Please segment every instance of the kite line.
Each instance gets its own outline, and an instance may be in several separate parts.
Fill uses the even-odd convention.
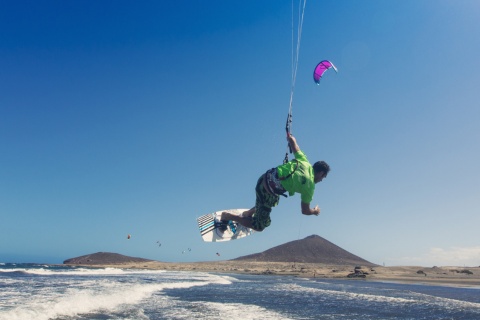
[[[300,0],[298,13],[299,15],[298,19],[297,34],[297,38],[296,48],[294,51],[294,38],[295,40],[294,31],[294,1],[292,0],[292,25],[291,29],[292,35],[292,69],[291,90],[290,95],[289,110],[288,114],[285,128],[287,136],[289,136],[291,131],[292,119],[292,113],[293,99],[299,60],[299,56],[301,39],[303,23],[306,4],[306,0]],[[289,152],[292,153],[290,146],[288,146],[286,154],[283,163],[288,163],[288,156]]]

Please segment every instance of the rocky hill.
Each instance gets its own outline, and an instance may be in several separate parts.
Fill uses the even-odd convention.
[[[314,263],[319,263],[337,265],[351,265],[376,266],[376,265],[357,256],[341,248],[317,235],[313,235],[300,240],[292,241],[269,249],[263,252],[240,257],[232,260],[238,260],[264,262],[291,262]]]
[[[109,265],[114,264],[133,263],[153,261],[146,259],[126,256],[119,254],[115,253],[101,252],[96,253],[68,259],[63,262],[64,264],[81,265]]]
[[[263,252],[240,257],[230,261],[260,262],[317,263],[332,265],[347,265],[376,266],[376,265],[357,256],[341,248],[317,235],[313,235],[301,240],[292,241],[269,249]],[[63,264],[76,265],[110,265],[130,263],[139,263],[153,261],[147,259],[125,256],[117,253],[100,252],[91,254],[65,260]]]

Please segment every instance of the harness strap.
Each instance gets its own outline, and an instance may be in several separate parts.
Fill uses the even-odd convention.
[[[285,180],[291,177],[298,167],[298,160],[294,159],[293,158],[292,162],[295,161],[296,165],[293,171],[286,176],[284,177],[278,177],[278,174],[275,167],[267,171],[263,176],[263,185],[267,192],[273,195],[281,195],[285,197],[289,197],[286,194],[286,190],[280,185],[279,187],[273,180],[272,175],[275,174],[275,178],[281,181]]]
[[[294,159],[290,162],[295,162],[296,164],[296,165],[293,171],[286,176],[284,177],[279,177],[279,180],[285,180],[292,176],[295,171],[297,170],[298,166],[298,160],[296,159]]]

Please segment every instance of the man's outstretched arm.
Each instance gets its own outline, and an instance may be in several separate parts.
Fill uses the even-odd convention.
[[[300,149],[298,145],[294,136],[290,134],[290,135],[287,136],[287,140],[289,145],[292,152],[292,153],[296,153],[296,152],[300,151]]]
[[[310,207],[310,203],[307,203],[301,202],[301,208],[302,214],[307,215],[317,215],[317,217],[320,213],[320,209],[317,204],[312,210]]]

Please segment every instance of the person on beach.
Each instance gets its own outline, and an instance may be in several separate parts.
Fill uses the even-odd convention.
[[[220,230],[225,231],[229,221],[234,221],[244,226],[257,231],[262,231],[271,224],[270,215],[272,208],[279,203],[280,195],[287,197],[285,193],[288,192],[291,197],[296,193],[301,193],[301,212],[305,215],[314,215],[318,216],[320,212],[318,205],[311,209],[310,205],[315,191],[315,184],[322,181],[326,177],[330,170],[329,165],[323,161],[318,161],[312,166],[309,162],[306,156],[300,149],[294,137],[290,133],[287,138],[290,149],[294,155],[295,159],[277,167],[269,170],[258,179],[255,190],[256,192],[256,198],[255,207],[243,213],[241,217],[227,212],[222,212]]]

